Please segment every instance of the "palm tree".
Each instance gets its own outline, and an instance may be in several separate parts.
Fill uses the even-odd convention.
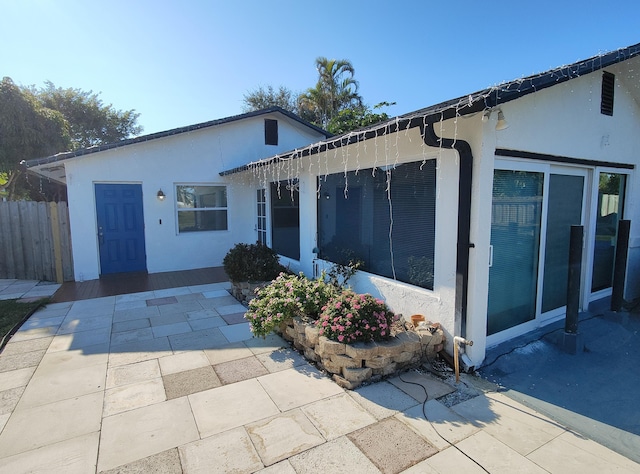
[[[346,108],[357,106],[362,106],[362,99],[358,93],[358,83],[354,78],[355,69],[349,60],[341,60],[329,59],[319,56],[316,60],[316,65],[319,75],[318,81],[315,87],[309,89],[299,97],[299,107],[303,117],[325,128],[333,117],[340,111]]]

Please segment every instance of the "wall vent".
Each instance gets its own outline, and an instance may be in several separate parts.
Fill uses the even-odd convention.
[[[602,82],[601,109],[601,113],[605,115],[612,116],[613,114],[614,101],[615,79],[615,75],[611,73],[605,71],[604,73],[603,71]]]
[[[264,124],[265,122],[265,145],[278,145],[278,121],[273,119],[265,119]]]

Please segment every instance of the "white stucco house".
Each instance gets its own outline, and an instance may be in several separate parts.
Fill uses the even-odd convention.
[[[234,184],[220,174],[223,170],[326,138],[328,133],[279,108],[272,108],[130,139],[109,145],[99,146],[31,161],[26,165],[30,171],[67,185],[75,280],[91,280],[105,274],[144,271],[152,273],[220,266],[224,255],[236,242],[255,241],[254,218],[255,197],[246,186]]]
[[[34,160],[26,164],[32,172],[67,182],[76,274],[92,279],[104,272],[100,257],[101,228],[100,212],[109,213],[109,196],[100,196],[104,184],[133,183],[141,185],[147,272],[152,272],[220,265],[225,252],[235,243],[259,240],[275,248],[292,270],[313,276],[332,263],[355,257],[365,264],[350,282],[355,290],[383,297],[392,309],[407,316],[418,313],[441,323],[449,338],[459,334],[475,343],[466,349],[466,364],[480,366],[489,347],[560,319],[565,315],[569,232],[571,225],[584,226],[580,308],[610,295],[618,220],[631,220],[625,299],[640,297],[640,175],[640,44],[476,92],[340,136],[332,137],[278,109],[225,120],[214,126],[115,145],[111,148]],[[266,117],[278,119],[280,138],[278,146],[262,144]],[[162,202],[155,197],[161,188],[166,197]]]

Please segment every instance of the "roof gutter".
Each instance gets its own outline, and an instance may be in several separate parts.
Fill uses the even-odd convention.
[[[470,242],[471,203],[472,197],[472,185],[473,155],[469,143],[463,140],[438,137],[435,132],[433,122],[429,122],[420,127],[424,141],[427,146],[439,148],[448,148],[457,151],[459,158],[458,214],[457,233],[456,276],[455,303],[455,321],[460,321],[460,337],[466,338],[467,327],[470,248],[474,248],[474,244]]]

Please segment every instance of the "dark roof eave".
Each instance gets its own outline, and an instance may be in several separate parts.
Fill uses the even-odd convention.
[[[409,113],[369,127],[351,132],[295,150],[263,160],[221,172],[221,177],[276,163],[285,159],[295,159],[319,153],[373,138],[397,131],[479,112],[541,90],[596,71],[640,55],[640,43],[581,61],[568,66],[562,66],[543,73],[512,81]]]
[[[329,138],[333,135],[311,123],[307,122],[296,115],[286,110],[279,107],[271,107],[269,108],[215,120],[169,130],[133,138],[127,139],[117,142],[86,148],[71,152],[65,152],[45,157],[28,160],[24,163],[27,168],[58,162],[73,158],[134,144],[172,136],[188,132],[199,130],[218,125],[229,123],[248,118],[278,112],[299,123]]]

